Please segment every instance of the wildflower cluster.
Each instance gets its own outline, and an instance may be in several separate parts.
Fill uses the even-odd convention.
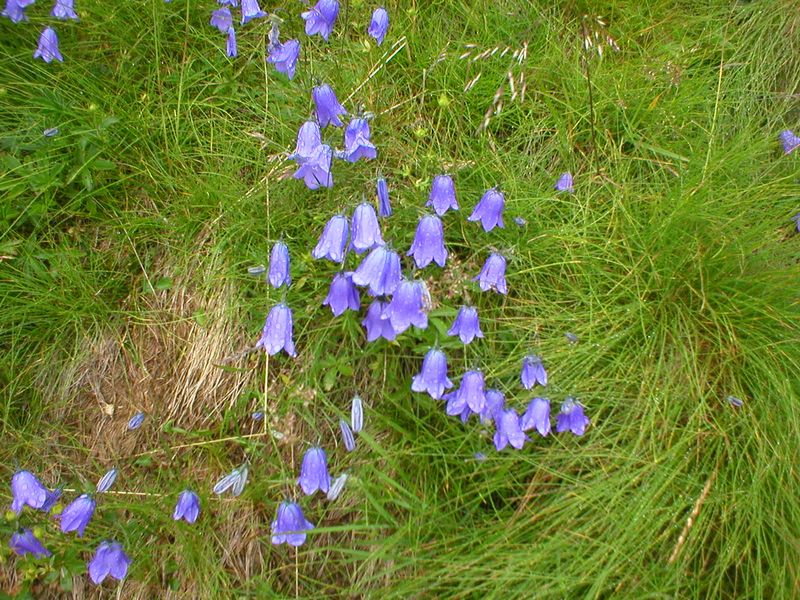
[[[33,58],[39,58],[48,63],[55,60],[63,63],[64,59],[59,49],[59,40],[54,28],[48,25],[40,34],[38,44],[33,54]],[[36,0],[6,0],[4,9],[0,14],[14,23],[28,22],[27,10]],[[74,20],[78,22],[79,18],[74,8],[74,0],[55,0],[49,15],[53,18],[62,21]]]

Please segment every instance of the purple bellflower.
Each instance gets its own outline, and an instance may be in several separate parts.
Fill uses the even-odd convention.
[[[484,409],[486,400],[485,395],[485,385],[483,372],[479,370],[470,370],[465,373],[461,381],[460,386],[446,409],[448,415],[455,415],[459,414],[463,411],[465,406],[468,406],[472,412],[479,413]]]
[[[505,204],[505,198],[502,192],[494,188],[486,191],[468,219],[470,221],[480,221],[483,227],[484,231],[489,231],[496,227],[504,228],[502,215]]]
[[[236,57],[238,53],[238,49],[235,31],[232,26],[227,29],[226,52],[227,57]]]
[[[363,202],[355,208],[352,218],[352,229],[350,246],[358,254],[360,254],[385,243],[382,237],[377,216],[373,207],[365,202]]]
[[[9,544],[9,546],[17,555],[22,556],[27,554],[31,554],[36,558],[50,557],[52,553],[38,540],[30,529],[26,528],[12,534]]]
[[[352,279],[355,284],[361,286],[368,286],[369,290],[374,296],[389,295],[393,294],[400,283],[401,275],[400,259],[397,253],[383,245],[373,249],[362,261],[354,273]]]
[[[360,307],[360,296],[358,291],[352,281],[352,272],[335,273],[327,296],[323,302],[323,306],[329,306],[334,316],[339,316],[348,310],[358,311]]]
[[[47,492],[47,497],[44,504],[40,508],[41,512],[49,513],[60,498],[62,494],[62,489],[55,489],[55,490]]]
[[[417,268],[423,268],[435,261],[440,267],[444,267],[448,253],[444,245],[444,235],[442,222],[438,216],[432,215],[427,215],[420,218],[413,242],[407,255],[414,258]]]
[[[312,157],[319,146],[321,146],[321,134],[319,126],[314,120],[305,121],[298,132],[295,152],[288,156],[288,160],[296,160],[300,165]]]
[[[795,223],[795,228],[798,233],[800,233],[800,213],[798,213],[791,218]]]
[[[74,10],[74,0],[56,0],[51,12],[51,16],[61,20],[79,20],[77,15]]]
[[[287,75],[290,80],[294,79],[300,48],[300,42],[296,39],[291,39],[281,44],[279,44],[270,49],[270,52],[267,58],[267,62],[274,65],[277,71]]]
[[[225,6],[226,5],[236,8],[238,5],[238,0],[217,0],[218,4]]]
[[[145,417],[144,413],[140,411],[131,417],[127,424],[127,430],[132,431],[138,429],[142,424]]]
[[[493,289],[502,294],[507,294],[507,286],[505,278],[506,260],[504,256],[498,253],[492,252],[488,258],[479,274],[472,280],[478,280],[481,291],[486,291]]]
[[[339,4],[338,0],[319,0],[315,6],[311,9],[300,14],[305,21],[305,33],[310,36],[318,34],[327,42],[332,31],[339,12]]]
[[[27,16],[25,13],[25,8],[29,5],[33,3],[33,0],[6,0],[6,5],[1,15],[10,19],[13,23],[17,23],[28,20]]]
[[[379,7],[374,10],[368,30],[368,35],[374,38],[379,46],[381,45],[387,32],[389,25],[389,15],[385,8]]]
[[[360,118],[353,118],[346,127],[344,135],[346,160],[352,163],[356,162],[361,158],[368,160],[377,158],[377,149],[370,140],[370,128],[366,119]]]
[[[98,482],[96,486],[96,492],[101,493],[105,492],[112,487],[116,479],[118,472],[117,468],[113,468],[105,473]]]
[[[258,0],[241,0],[241,8],[242,16],[241,25],[244,25],[252,19],[262,18],[267,16],[267,13],[261,10],[259,5]]]
[[[347,113],[338,100],[335,93],[328,84],[323,84],[312,89],[312,97],[315,104],[317,117],[320,127],[324,128],[330,123],[337,127],[343,126],[343,122],[338,117]]]
[[[331,218],[325,226],[318,242],[316,246],[312,252],[312,256],[316,259],[326,258],[334,262],[339,263],[344,261],[347,244],[349,226],[347,217],[340,215],[336,215]]]
[[[277,289],[284,285],[289,286],[291,282],[290,269],[290,260],[288,248],[284,242],[278,241],[273,246],[270,259],[268,275],[268,279],[271,285]]]
[[[378,201],[378,213],[380,217],[388,217],[392,215],[392,210],[390,202],[388,185],[386,181],[383,177],[379,177],[376,186],[376,190]]]
[[[60,133],[59,128],[56,127],[52,128],[48,128],[44,130],[43,131],[43,136],[48,137],[53,137],[59,134]]]
[[[198,517],[200,512],[200,498],[192,491],[186,488],[179,496],[173,514],[173,519],[176,520],[184,519],[187,523],[194,524]]]
[[[234,497],[238,497],[242,493],[247,481],[249,473],[249,467],[246,462],[238,467],[233,469],[230,473],[224,476],[217,482],[213,488],[213,492],[218,495],[225,493],[229,488]]]
[[[520,426],[520,420],[515,410],[509,409],[504,411],[495,419],[496,425],[496,430],[493,441],[497,450],[500,451],[510,444],[513,448],[520,449],[523,447],[526,437]]]
[[[459,311],[451,327],[447,333],[451,336],[458,336],[464,345],[469,344],[476,337],[483,339],[484,335],[480,328],[477,309],[469,306],[462,306]]]
[[[568,396],[561,405],[559,414],[557,416],[557,432],[560,433],[568,430],[577,436],[582,436],[590,421],[584,414],[583,406],[572,396]]]
[[[87,494],[82,494],[72,502],[64,508],[61,514],[61,530],[64,532],[77,531],[78,537],[83,537],[84,532],[93,515],[96,504],[93,498]]]
[[[447,376],[448,369],[446,356],[444,352],[435,348],[431,348],[424,357],[421,372],[413,377],[411,388],[413,392],[426,392],[434,399],[438,400],[443,398],[446,390],[452,388],[453,384]]]
[[[784,153],[788,154],[798,147],[800,144],[800,137],[794,134],[793,130],[786,130],[779,133],[779,138],[782,144]]]
[[[331,165],[333,154],[331,147],[328,145],[318,145],[308,158],[300,164],[299,169],[292,175],[296,179],[303,179],[307,187],[312,190],[318,189],[320,187],[333,187],[333,179],[331,171]]]
[[[339,496],[343,490],[348,477],[347,473],[342,473],[332,482],[329,490],[327,494],[327,499],[330,501],[336,500]]]
[[[276,354],[284,349],[288,355],[292,357],[296,357],[296,350],[292,339],[293,325],[293,318],[291,309],[284,303],[280,303],[272,307],[266,319],[261,336],[254,347],[257,349],[263,349],[271,356]]]
[[[306,495],[313,495],[318,489],[326,493],[328,492],[330,484],[330,478],[327,465],[327,460],[325,451],[320,447],[312,447],[306,451],[302,463],[298,483]]]
[[[271,538],[272,544],[277,545],[284,543],[297,547],[301,545],[306,541],[307,535],[305,532],[314,528],[313,524],[306,520],[299,505],[293,502],[286,501],[279,505],[276,518],[271,525]]]
[[[356,444],[354,436],[350,426],[346,420],[340,419],[339,425],[345,447],[348,452],[351,452],[355,450]]]
[[[543,364],[541,357],[534,355],[528,355],[523,358],[521,373],[521,383],[525,389],[531,389],[536,385],[547,386],[547,373]]]
[[[398,336],[412,325],[420,329],[426,329],[428,325],[425,297],[426,289],[421,281],[403,279],[397,287],[391,300],[386,310],[391,324]]]
[[[230,10],[226,7],[222,7],[222,8],[212,11],[210,21],[210,25],[215,27],[222,33],[227,33],[232,24],[233,20]]]
[[[363,428],[363,403],[359,395],[355,395],[351,402],[351,420],[353,432],[360,433]]]
[[[432,206],[438,215],[443,216],[449,209],[458,210],[459,207],[457,202],[454,183],[452,179],[449,175],[438,175],[434,178],[431,191],[426,206]]]
[[[35,509],[41,509],[47,499],[48,491],[34,475],[26,470],[20,470],[13,475],[11,480],[12,498],[11,510],[19,515],[26,504]]]
[[[113,578],[119,580],[124,579],[127,574],[128,568],[132,561],[125,553],[121,545],[117,542],[112,542],[104,541],[98,546],[94,555],[88,564],[88,570],[91,580],[98,585],[109,575]]]
[[[486,401],[484,408],[479,414],[481,422],[487,424],[493,421],[497,421],[505,410],[505,398],[502,392],[496,389],[486,389],[485,396]]]
[[[521,427],[523,431],[528,431],[535,428],[542,437],[546,436],[551,432],[550,415],[550,402],[547,398],[535,397],[529,404],[521,419]]]
[[[63,57],[59,50],[59,43],[58,38],[54,30],[50,27],[46,27],[42,32],[39,39],[38,46],[34,53],[34,58],[40,58],[47,63],[57,60],[63,63]]]
[[[557,192],[561,192],[574,193],[574,185],[573,178],[570,172],[563,172],[559,177],[554,187]]]
[[[367,341],[372,342],[382,337],[388,341],[393,341],[397,335],[391,323],[387,313],[387,303],[376,300],[370,304],[362,324],[365,328],[367,333]]]

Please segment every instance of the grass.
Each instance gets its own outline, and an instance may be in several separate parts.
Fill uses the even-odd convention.
[[[292,83],[263,62],[269,24],[256,21],[239,30],[239,58],[224,57],[224,38],[206,23],[214,3],[143,1],[110,4],[85,0],[77,6],[82,21],[57,25],[65,63],[47,65],[30,57],[50,8],[33,5],[28,25],[0,19],[0,346],[0,475],[6,481],[18,467],[35,471],[48,485],[86,491],[112,465],[121,469],[115,492],[103,495],[84,539],[60,534],[56,524],[26,512],[18,523],[36,526],[55,557],[34,562],[0,549],[0,583],[11,597],[91,596],[85,561],[102,538],[119,539],[133,559],[123,597],[295,597],[792,598],[800,582],[798,475],[798,240],[789,217],[798,212],[798,155],[782,156],[776,134],[797,125],[798,15],[791,2],[472,2],[390,2],[391,29],[381,49],[364,36],[372,5],[358,0],[344,4],[330,44],[303,35],[298,3],[282,8],[282,37],[299,37],[304,48]],[[448,266],[423,270],[435,300],[428,331],[409,330],[394,343],[367,343],[354,313],[335,319],[321,303],[335,268],[309,254],[327,218],[373,196],[376,174],[387,176],[396,214],[384,223],[384,237],[405,252],[434,176],[445,169],[455,177],[461,211],[445,218]],[[517,383],[521,357],[533,350],[544,357],[551,380],[546,392],[556,405],[568,394],[579,396],[593,422],[585,436],[537,437],[520,452],[494,452],[487,427],[447,417],[439,403],[408,390],[425,350],[437,341],[450,357],[452,378],[477,365],[517,409],[530,400]],[[312,192],[293,179],[284,157],[311,108],[309,91],[315,80],[330,82],[349,111],[370,110],[378,160],[334,167],[334,189]],[[319,441],[328,449],[332,473],[349,472],[346,490],[336,503],[318,497],[299,500],[316,528],[298,551],[270,545],[269,526],[280,500],[298,495],[294,484],[303,450]],[[248,354],[270,306],[284,297],[247,273],[281,236],[291,248],[293,285],[284,296],[294,310],[298,359]],[[485,234],[465,219],[484,190],[496,184],[507,194],[506,228]],[[469,282],[492,247],[509,256],[508,297],[481,293]],[[590,111],[581,25],[584,13],[608,17],[607,28],[585,21],[622,48],[589,58],[594,109]],[[357,391],[365,399],[367,425],[355,454],[342,449],[337,424]],[[466,347],[445,332],[463,302],[477,305],[486,338]],[[213,482],[248,458],[251,479],[239,499],[211,497]],[[201,494],[204,512],[194,527],[171,521],[173,501],[186,485]],[[575,195],[553,195],[552,182],[565,169],[576,174]],[[125,432],[125,422],[139,409],[148,415],[141,430]],[[18,525],[12,514],[0,527],[6,539]],[[263,425],[249,419],[262,406],[269,416]],[[738,410],[724,400],[729,394],[745,400]],[[56,126],[61,134],[43,139],[42,129]]]

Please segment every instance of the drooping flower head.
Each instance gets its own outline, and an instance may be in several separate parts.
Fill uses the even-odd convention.
[[[363,429],[363,404],[359,395],[355,395],[351,402],[351,420],[353,432],[358,433]]]
[[[511,409],[506,409],[495,420],[496,426],[496,430],[493,441],[497,450],[500,451],[510,444],[513,448],[520,449],[523,447],[526,437],[520,426],[520,420],[515,410]]]
[[[452,400],[447,407],[447,414],[452,415],[460,414],[467,405],[473,413],[479,413],[485,408],[485,385],[483,372],[479,370],[469,370],[464,374],[459,387]]]
[[[392,326],[387,313],[387,308],[388,304],[375,299],[370,305],[362,324],[366,330],[368,342],[372,342],[382,337],[388,341],[392,341],[396,338],[397,334]]]
[[[786,130],[779,133],[779,138],[782,144],[784,153],[788,154],[800,146],[800,137],[794,134],[793,130]]]
[[[218,4],[223,5],[227,5],[232,7],[235,8],[238,6],[238,0],[217,0]]]
[[[173,519],[177,521],[183,519],[190,524],[194,524],[200,513],[200,500],[196,493],[186,488],[179,496],[173,514]]]
[[[236,57],[238,53],[238,49],[235,30],[231,25],[227,30],[226,51],[226,55],[229,57]]]
[[[133,415],[130,419],[127,424],[127,430],[132,431],[138,429],[143,423],[145,417],[144,413],[140,411]]]
[[[547,398],[535,397],[529,404],[521,420],[521,427],[523,431],[528,431],[535,428],[541,436],[546,436],[551,432],[550,415],[550,402]]]
[[[61,514],[61,530],[64,532],[77,531],[78,536],[82,537],[85,529],[92,517],[95,509],[96,504],[93,498],[87,494],[83,494],[64,508]]]
[[[256,349],[263,349],[271,356],[276,354],[284,349],[288,355],[294,357],[296,353],[292,337],[293,329],[293,318],[291,309],[284,303],[280,303],[272,307],[268,315],[260,338],[255,345]]]
[[[305,31],[308,36],[319,34],[327,42],[332,31],[339,12],[339,4],[338,0],[319,0],[315,6],[311,9],[300,14],[305,21]]]
[[[243,491],[248,479],[249,471],[248,463],[244,463],[220,479],[212,489],[215,494],[220,495],[230,489],[233,496],[238,497]]]
[[[267,13],[261,10],[259,5],[258,0],[241,0],[241,6],[242,16],[241,25],[244,25],[252,19],[267,17]]]
[[[31,529],[25,528],[13,533],[10,540],[9,545],[13,552],[20,556],[31,554],[36,558],[50,557],[52,553],[36,538]]]
[[[547,373],[543,364],[541,357],[534,355],[528,355],[523,358],[521,373],[521,382],[525,389],[531,389],[537,384],[543,386],[547,386]]]
[[[577,436],[582,436],[590,422],[584,413],[583,407],[573,396],[568,396],[561,405],[559,414],[557,416],[557,432],[560,433],[568,430]]]
[[[307,535],[305,532],[314,528],[313,524],[306,520],[299,505],[293,502],[285,501],[279,505],[276,518],[271,524],[272,544],[277,545],[285,543],[296,547],[302,545],[306,541]]]
[[[360,307],[360,296],[358,291],[352,281],[352,272],[335,273],[327,296],[322,304],[330,307],[334,316],[339,316],[348,310],[358,311]]]
[[[448,369],[446,356],[444,352],[435,348],[431,348],[424,357],[421,372],[413,377],[411,388],[413,392],[427,392],[432,398],[437,400],[442,399],[446,390],[453,387],[453,383],[447,376]]]
[[[112,487],[116,479],[118,472],[117,468],[112,468],[101,477],[96,486],[96,492],[101,493],[105,492]]]
[[[468,219],[470,221],[480,221],[485,231],[489,231],[496,227],[504,228],[502,215],[505,205],[505,199],[503,193],[495,188],[493,188],[486,191]]]
[[[322,187],[333,187],[333,179],[331,170],[331,166],[333,155],[332,148],[328,145],[318,145],[308,158],[302,162],[297,170],[292,177],[296,179],[303,179],[307,187],[312,190]]]
[[[34,53],[34,58],[40,58],[47,63],[57,60],[63,63],[63,57],[59,50],[59,43],[58,38],[54,30],[50,27],[46,27],[42,32],[39,39],[38,46]]]
[[[379,177],[376,184],[376,190],[378,201],[378,213],[380,217],[388,217],[392,215],[392,210],[390,202],[388,185],[386,181],[383,177]]]
[[[222,33],[227,33],[233,22],[232,15],[229,8],[223,6],[222,8],[212,11],[210,21],[210,25],[215,27]]]
[[[368,30],[368,35],[374,38],[379,46],[381,45],[387,32],[389,25],[389,15],[385,8],[379,7],[374,10]]]
[[[281,44],[279,44],[270,49],[270,52],[267,58],[267,62],[274,65],[277,71],[287,75],[290,80],[294,79],[300,48],[300,42],[296,39],[291,39]]]
[[[381,245],[373,249],[362,261],[353,274],[353,282],[360,286],[368,286],[370,292],[375,296],[390,295],[394,293],[400,282],[401,274],[400,259],[397,253],[384,245]]]
[[[368,160],[376,158],[377,154],[377,150],[374,144],[370,140],[370,128],[366,119],[360,118],[354,118],[348,124],[345,130],[344,136],[345,144],[345,157],[347,161],[353,163],[362,158]]]
[[[327,460],[325,451],[320,447],[312,447],[307,450],[303,458],[298,483],[306,495],[312,495],[318,490],[327,492],[330,485],[330,478],[327,466]]]
[[[339,424],[343,442],[347,451],[351,452],[355,450],[356,444],[354,436],[349,424],[346,420],[340,419]]]
[[[13,23],[17,23],[29,20],[25,12],[25,8],[29,5],[33,3],[33,0],[7,0],[2,15],[10,19]]]
[[[40,509],[45,503],[47,499],[48,491],[34,475],[26,470],[20,470],[13,475],[11,481],[12,498],[11,510],[19,515],[26,504],[35,509]]]
[[[433,181],[432,188],[426,206],[432,206],[438,215],[443,216],[449,209],[458,210],[459,207],[457,202],[454,183],[452,179],[449,175],[442,174],[436,176]]]
[[[397,287],[387,309],[390,322],[398,336],[412,325],[420,329],[425,329],[428,325],[428,320],[426,306],[426,289],[421,281],[403,279]]]
[[[458,336],[463,344],[469,344],[476,337],[483,339],[484,335],[480,328],[477,310],[475,307],[467,306],[462,306],[459,311],[451,327],[447,334],[451,336]]]
[[[325,127],[330,123],[337,127],[344,126],[339,116],[347,114],[345,110],[339,102],[332,88],[327,84],[323,84],[312,89],[312,97],[315,104],[317,117],[320,127]]]
[[[363,202],[355,208],[352,219],[352,232],[350,245],[358,255],[385,243],[381,235],[380,226],[373,205]]]
[[[335,215],[326,224],[318,242],[316,246],[312,252],[312,256],[316,259],[327,258],[333,262],[340,263],[344,261],[346,247],[349,228],[348,219],[342,215]]]
[[[59,134],[60,130],[56,127],[52,127],[54,128],[48,128],[44,130],[43,131],[43,136],[48,137],[53,137]]]
[[[485,390],[485,404],[484,408],[479,414],[481,422],[487,424],[493,421],[497,421],[505,410],[505,398],[502,392],[494,388]]]
[[[284,285],[288,286],[291,282],[290,267],[290,260],[288,248],[284,242],[278,241],[273,246],[270,259],[268,275],[268,279],[271,285],[277,289]]]
[[[91,579],[95,584],[99,584],[109,575],[113,578],[119,580],[124,579],[127,574],[128,568],[132,561],[125,553],[121,545],[117,542],[102,542],[97,548],[95,554],[88,564],[88,571]]]
[[[444,235],[442,222],[438,216],[432,215],[424,215],[419,221],[413,242],[407,255],[414,258],[417,268],[423,268],[435,261],[440,267],[444,267],[448,253],[444,245]]]
[[[313,156],[317,149],[321,144],[321,134],[319,126],[314,120],[308,120],[302,125],[298,131],[296,147],[295,152],[288,156],[288,160],[295,160],[300,164]]]
[[[79,20],[74,8],[74,0],[56,0],[51,12],[51,16],[61,20]]]
[[[557,192],[562,192],[573,193],[574,191],[573,178],[570,172],[563,172],[559,177],[554,187]]]
[[[498,253],[492,252],[488,258],[479,274],[472,280],[478,280],[481,291],[486,291],[493,289],[502,294],[507,294],[507,286],[505,278],[506,260],[504,256]]]
[[[347,473],[342,473],[332,482],[329,490],[327,494],[327,499],[330,501],[336,500],[339,496],[343,490],[348,477]]]
[[[47,492],[47,497],[44,504],[40,508],[41,512],[49,513],[61,497],[63,490],[59,488]]]

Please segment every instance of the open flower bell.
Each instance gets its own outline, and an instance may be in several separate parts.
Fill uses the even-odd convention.
[[[272,307],[268,315],[260,337],[255,346],[256,349],[264,349],[270,356],[274,355],[283,350],[290,356],[296,356],[296,351],[292,337],[293,333],[293,318],[291,309],[284,303],[280,303]]]
[[[271,540],[272,544],[277,545],[284,543],[297,547],[303,544],[306,540],[307,536],[306,531],[313,529],[314,525],[305,518],[299,505],[293,502],[285,501],[279,505],[276,518],[271,525]]]

